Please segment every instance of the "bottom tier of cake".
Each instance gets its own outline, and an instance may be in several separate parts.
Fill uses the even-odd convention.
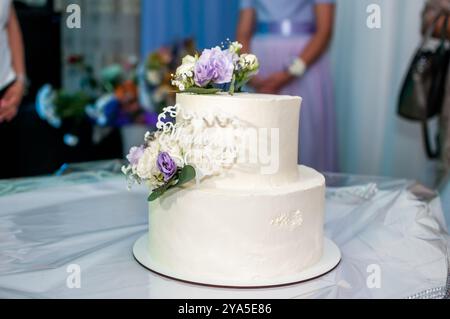
[[[298,182],[274,189],[239,191],[189,187],[167,192],[162,198],[150,203],[149,214],[149,253],[152,259],[163,268],[187,277],[201,277],[205,281],[209,280],[246,281],[276,278],[282,276],[294,275],[317,262],[322,255],[323,243],[323,221],[325,197],[325,181],[324,176],[309,167],[299,166],[299,177]]]

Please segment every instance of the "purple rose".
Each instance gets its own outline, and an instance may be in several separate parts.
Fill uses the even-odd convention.
[[[131,165],[137,165],[141,157],[143,156],[145,149],[143,145],[142,145],[138,147],[132,147],[129,152],[129,153],[126,157],[128,161],[129,161]]]
[[[169,179],[173,177],[173,176],[177,170],[177,167],[175,162],[174,161],[167,152],[161,152],[158,156],[157,161],[157,165],[160,171],[163,173],[164,177],[164,181],[168,181]]]
[[[195,65],[194,72],[195,73],[194,78],[196,85],[203,87],[211,82],[218,84],[222,84],[231,82],[234,69],[234,61],[235,55],[227,49],[223,51],[218,47],[210,49],[205,49],[202,53]]]

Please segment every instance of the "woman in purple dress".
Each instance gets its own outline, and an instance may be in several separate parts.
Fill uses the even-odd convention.
[[[332,35],[334,12],[334,0],[241,0],[241,10],[237,33],[237,40],[243,44],[243,51],[250,51],[258,56],[260,63],[260,72],[251,84],[256,91],[261,93],[298,95],[303,98],[300,120],[299,145],[299,163],[306,165],[322,171],[338,171],[333,93],[327,49]]]

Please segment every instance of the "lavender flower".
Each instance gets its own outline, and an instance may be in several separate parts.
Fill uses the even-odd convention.
[[[195,77],[194,75],[195,84],[201,87],[208,85],[211,81],[216,84],[222,84],[231,82],[234,69],[234,60],[236,55],[227,50],[223,51],[218,47],[210,49],[205,49],[198,60],[195,65]]]
[[[126,157],[128,161],[129,161],[131,165],[136,165],[138,164],[141,157],[143,156],[144,152],[145,149],[143,145],[142,145],[138,147],[132,147],[129,152],[129,153]]]
[[[157,165],[159,169],[163,175],[166,182],[171,179],[177,170],[177,166],[175,162],[170,156],[167,152],[161,152],[158,156],[157,161]]]

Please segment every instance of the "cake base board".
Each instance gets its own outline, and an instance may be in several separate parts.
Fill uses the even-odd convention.
[[[133,254],[138,263],[152,272],[167,278],[176,280],[187,283],[208,286],[228,288],[264,288],[281,286],[297,284],[306,281],[325,275],[336,267],[339,263],[341,259],[341,254],[339,249],[335,243],[328,238],[324,238],[323,254],[321,258],[317,263],[294,275],[267,280],[254,280],[247,282],[242,281],[224,280],[207,280],[197,277],[183,275],[164,268],[153,260],[148,252],[148,234],[145,234],[136,241],[133,247]]]

